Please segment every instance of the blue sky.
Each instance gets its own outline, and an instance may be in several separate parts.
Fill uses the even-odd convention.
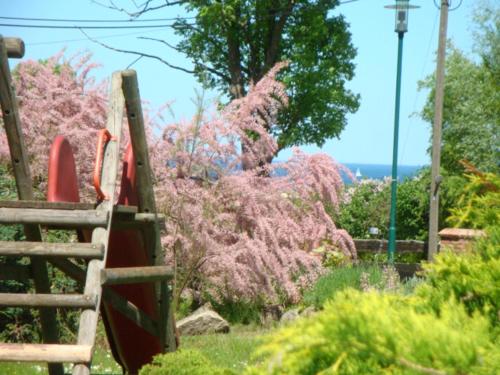
[[[392,4],[393,0],[358,0],[338,7],[334,14],[343,14],[350,25],[353,43],[359,52],[356,61],[356,76],[347,87],[361,95],[361,105],[358,112],[348,117],[348,125],[339,138],[327,141],[321,150],[343,163],[392,164],[392,153],[397,43],[397,35],[394,31],[394,13],[383,5]],[[409,31],[405,36],[404,42],[399,159],[398,163],[402,165],[421,165],[430,163],[426,152],[430,134],[430,127],[413,114],[421,109],[426,97],[426,92],[417,92],[417,82],[434,71],[439,21],[439,13],[432,0],[412,0],[413,4],[422,6],[410,13]],[[66,47],[68,56],[78,51],[92,51],[95,61],[103,65],[97,73],[97,78],[107,77],[115,70],[125,69],[137,57],[111,51],[90,41],[78,30],[59,30],[16,28],[0,25],[0,34],[7,36],[17,36],[23,38],[26,44],[26,58],[39,59],[46,58]],[[190,75],[167,67],[153,60],[141,59],[132,66],[138,73],[142,98],[158,106],[166,102],[173,102],[172,108],[176,119],[190,118],[195,111],[191,101],[198,84]],[[124,15],[98,5],[90,0],[67,1],[59,0],[0,0],[1,17],[85,19],[124,19]],[[130,30],[88,30],[88,34],[104,43],[120,48],[134,49],[162,56],[171,63],[189,68],[191,63],[181,55],[156,43],[137,39],[141,36],[164,39],[172,43],[177,40],[169,27],[153,29]],[[459,8],[450,13],[448,35],[460,49],[470,52],[472,43],[471,18],[473,1],[464,0]],[[161,13],[151,13],[143,18],[170,18],[179,14],[179,10],[171,9]],[[0,24],[22,23],[18,21],[0,19]],[[317,152],[318,148],[310,146],[303,148],[308,152]],[[286,158],[290,153],[286,150],[279,155],[280,159]],[[38,21],[29,21],[30,24],[43,24]],[[133,4],[123,0],[117,4]],[[458,5],[459,0],[454,0],[451,5]],[[213,98],[217,93],[210,93]]]

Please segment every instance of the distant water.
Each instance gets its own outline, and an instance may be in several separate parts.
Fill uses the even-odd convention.
[[[346,163],[344,164],[355,176],[358,171],[358,179],[383,179],[392,175],[392,165],[374,164],[364,164]],[[424,166],[414,166],[402,165],[398,167],[398,179],[401,181],[407,178],[415,176],[418,172]],[[343,176],[345,182],[350,182],[347,176]]]

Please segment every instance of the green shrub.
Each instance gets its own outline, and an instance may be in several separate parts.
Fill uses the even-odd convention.
[[[354,265],[334,269],[318,279],[312,288],[304,292],[303,301],[304,305],[313,305],[317,308],[320,308],[338,292],[348,288],[353,288],[361,291],[361,277],[363,273],[368,274],[370,284],[374,285],[379,283],[382,278],[382,273],[380,267],[376,265]]]
[[[463,192],[458,201],[456,207],[451,209],[447,222],[456,227],[475,228],[483,229],[494,226],[500,225],[500,175],[492,173],[482,173],[476,170],[476,173],[466,175],[468,182],[463,190]]]
[[[490,229],[487,237],[478,241],[472,251],[459,254],[446,250],[437,255],[433,263],[425,264],[424,268],[426,281],[416,288],[416,293],[427,300],[434,309],[438,312],[443,302],[453,297],[462,302],[469,313],[479,312],[488,314],[493,324],[499,324],[500,304],[500,227]]]
[[[339,227],[346,230],[354,238],[372,238],[368,231],[370,227],[376,227],[380,230],[376,238],[388,238],[390,200],[390,181],[363,180],[360,184],[349,186],[346,192],[346,199],[340,206],[339,213],[331,212],[335,222]],[[397,193],[396,216],[396,237],[400,240],[426,240],[428,236],[428,225],[430,186],[430,171],[428,167],[420,171],[418,175],[412,178],[408,178],[398,184]],[[459,197],[462,193],[465,182],[464,177],[450,175],[443,170],[443,178],[440,191],[440,220],[439,227],[443,229],[446,220],[457,203]]]
[[[397,374],[491,374],[500,372],[500,348],[490,341],[488,320],[480,315],[469,316],[460,304],[450,301],[442,304],[439,317],[419,299],[375,292],[365,293],[350,289],[337,294],[334,300],[326,304],[325,309],[313,317],[301,320],[272,334],[255,354],[263,356],[263,362],[246,370],[248,374],[380,374],[384,373]]]
[[[175,352],[154,357],[154,358],[152,363],[145,366],[139,372],[140,375],[229,375],[234,374],[231,370],[219,368],[212,363],[202,354],[196,350],[185,350],[181,349]]]

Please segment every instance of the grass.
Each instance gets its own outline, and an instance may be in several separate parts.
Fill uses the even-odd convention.
[[[216,365],[225,368],[229,368],[237,373],[241,373],[247,365],[254,364],[259,360],[251,356],[254,351],[261,341],[261,336],[268,331],[259,326],[254,325],[250,326],[244,326],[241,325],[232,327],[231,332],[227,334],[215,334],[199,336],[185,336],[181,337],[181,348],[198,350]]]
[[[381,280],[382,276],[382,272],[379,266],[375,265],[369,265],[361,264],[357,265],[336,268],[320,278],[318,280],[312,288],[304,293],[303,303],[308,306],[314,306],[317,308],[321,308],[327,300],[331,299],[335,293],[349,287],[360,290],[360,281],[362,273],[368,273],[369,277],[369,281],[371,285],[378,284]]]

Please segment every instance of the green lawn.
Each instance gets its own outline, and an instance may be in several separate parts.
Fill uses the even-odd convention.
[[[249,364],[253,364],[258,360],[251,356],[254,350],[261,341],[261,336],[269,332],[269,329],[265,329],[259,326],[245,326],[239,325],[231,328],[231,332],[227,334],[214,334],[199,336],[185,336],[181,337],[181,348],[192,349],[198,350],[216,365],[222,367],[231,369],[239,373]]]

